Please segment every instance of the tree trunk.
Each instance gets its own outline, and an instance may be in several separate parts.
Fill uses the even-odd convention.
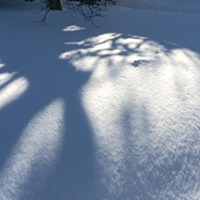
[[[61,10],[62,8],[60,0],[47,0],[50,10]]]

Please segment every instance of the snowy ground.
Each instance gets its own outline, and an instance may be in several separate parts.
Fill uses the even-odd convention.
[[[120,0],[118,1],[120,5],[130,7],[137,9],[146,9],[163,11],[174,12],[185,12],[189,13],[200,12],[200,1],[198,0]]]
[[[200,123],[200,45],[199,41],[200,27],[199,23],[200,17],[199,13],[173,13],[138,10],[127,8],[113,7],[109,12],[109,17],[97,20],[96,24],[101,24],[100,28],[96,28],[82,21],[81,17],[76,16],[72,20],[67,12],[51,12],[45,26],[35,22],[40,17],[32,12],[29,3],[28,7],[6,8],[0,9],[0,117],[0,200],[95,200],[198,200],[200,195]]]

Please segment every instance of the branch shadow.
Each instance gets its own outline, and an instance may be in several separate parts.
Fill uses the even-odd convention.
[[[153,82],[155,89],[155,98],[146,94],[142,97],[141,92],[148,92],[148,82],[153,78],[162,81],[158,78],[161,74],[163,78],[161,62],[169,57],[176,63],[176,57],[171,54],[177,49],[192,48],[190,53],[186,52],[193,61],[195,67],[199,62],[197,56],[190,54],[193,50],[199,52],[199,46],[184,39],[189,33],[191,37],[196,36],[196,31],[191,33],[185,32],[181,38],[178,37],[183,28],[183,24],[175,24],[179,19],[176,15],[164,16],[157,22],[157,16],[148,11],[145,16],[140,19],[133,19],[134,27],[128,25],[116,14],[106,21],[104,27],[97,29],[88,28],[79,32],[60,32],[66,24],[62,22],[57,24],[52,15],[52,22],[44,28],[34,25],[32,29],[27,29],[24,33],[27,37],[16,34],[16,38],[9,41],[0,41],[1,56],[6,64],[4,72],[11,74],[17,72],[15,76],[1,86],[0,92],[17,78],[25,77],[29,84],[28,89],[17,99],[0,110],[1,144],[0,164],[1,180],[6,180],[6,174],[1,175],[5,170],[5,164],[12,156],[16,145],[33,118],[41,112],[56,99],[62,99],[66,104],[65,114],[63,118],[63,141],[59,154],[56,158],[52,168],[46,164],[46,169],[42,168],[43,151],[39,150],[39,159],[32,163],[28,180],[17,185],[12,181],[15,188],[0,190],[0,195],[14,195],[15,199],[71,199],[75,200],[82,199],[108,199],[112,200],[123,199],[166,199],[170,196],[182,197],[180,192],[174,191],[192,191],[191,187],[200,183],[192,176],[200,171],[190,166],[198,166],[199,157],[192,145],[198,146],[199,141],[194,142],[192,138],[199,129],[195,122],[199,120],[198,110],[194,111],[182,110],[180,114],[195,114],[196,118],[192,118],[188,128],[184,129],[182,123],[186,121],[187,117],[182,118],[173,110],[169,112],[177,118],[171,121],[163,117],[166,113],[165,106],[173,107],[170,103],[162,104],[161,101],[166,98],[170,91],[165,92],[160,84]],[[172,97],[177,100],[182,92],[187,90],[182,90],[183,83],[176,79],[172,83],[178,97]],[[182,141],[173,139],[173,134],[179,138],[186,131],[193,131],[188,142],[185,136]],[[156,116],[156,110],[151,110],[152,101],[154,106],[158,103],[160,111],[165,113]],[[182,68],[187,69],[187,65],[182,63],[181,67],[172,74],[176,77]],[[184,190],[180,183],[184,181],[185,185],[190,178],[191,185]],[[194,85],[199,77],[199,70],[197,66],[192,69],[198,74],[194,81]],[[168,120],[166,125],[159,129],[159,124],[164,120]],[[188,175],[182,174],[194,169],[194,173],[187,179]],[[5,29],[2,35],[11,34],[9,29]],[[179,129],[175,130],[176,126],[170,127],[171,123],[177,123]],[[117,19],[120,26],[111,27]],[[29,36],[36,27],[38,29],[36,34]],[[23,173],[11,178],[18,180]],[[117,93],[113,93],[118,87],[122,89]],[[10,185],[9,181],[2,183],[0,185]],[[182,148],[177,154],[172,151]],[[122,12],[126,15],[135,16],[127,12]],[[196,86],[195,92],[199,95],[199,90]],[[161,31],[156,31],[162,23]],[[170,143],[172,150],[166,147]],[[196,127],[191,127],[194,120]],[[12,31],[18,33],[14,26]],[[160,130],[163,136],[158,135]],[[176,141],[180,143],[173,146]],[[171,32],[166,32],[166,27]],[[171,139],[166,139],[169,134]],[[149,20],[154,21],[150,25]],[[36,44],[29,41],[37,41]],[[168,83],[168,79],[162,83]],[[182,104],[182,100],[176,104]],[[157,119],[158,124],[153,123]],[[42,45],[39,49],[37,44]],[[41,34],[39,40],[37,35]],[[55,39],[56,34],[60,36]],[[195,161],[190,160],[192,156]],[[19,191],[18,195],[13,193]],[[71,40],[76,37],[76,41]],[[187,106],[187,101],[183,104]],[[20,48],[16,49],[17,44]]]

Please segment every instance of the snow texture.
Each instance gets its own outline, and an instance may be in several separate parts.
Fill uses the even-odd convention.
[[[180,12],[192,13],[196,12],[200,12],[200,1],[196,0],[119,0],[118,3],[119,5],[124,6],[131,7],[135,9],[148,9],[160,11]]]
[[[77,14],[72,20],[68,11],[58,12],[50,12],[45,26],[37,22],[42,16],[33,12],[40,9],[40,5],[36,3],[20,6],[15,9],[0,8],[1,25],[0,30],[0,200],[95,200],[198,200],[200,195],[200,124],[200,47],[198,42],[200,30],[199,22],[200,17],[198,13],[169,12],[145,10],[141,10],[117,6],[109,9],[109,17],[96,19],[95,24],[102,25],[98,29],[87,23]]]

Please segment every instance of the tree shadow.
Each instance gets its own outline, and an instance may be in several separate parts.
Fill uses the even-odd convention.
[[[95,177],[94,168],[95,162],[92,132],[86,116],[82,107],[80,93],[82,87],[89,79],[90,73],[77,72],[71,64],[60,60],[59,56],[66,34],[62,33],[65,22],[59,24],[55,21],[44,27],[37,24],[31,24],[32,28],[25,30],[24,35],[20,35],[15,27],[9,28],[6,24],[2,35],[8,38],[11,32],[16,33],[16,38],[5,40],[0,42],[1,56],[6,65],[1,70],[1,75],[3,75],[4,82],[1,86],[0,91],[1,92],[18,78],[25,77],[28,84],[27,90],[8,104],[5,104],[0,111],[1,143],[0,168],[1,173],[0,178],[0,197],[5,198],[12,196],[17,199],[61,199],[65,198],[76,199],[93,199],[95,192],[94,175]],[[44,123],[62,124],[62,130],[58,131],[62,136],[62,141],[59,147],[59,153],[56,158],[52,158],[52,162],[48,161],[52,156],[47,154],[50,148],[54,149],[53,145],[58,145],[47,141],[54,140],[49,138],[53,136],[47,134],[55,133],[57,130],[49,130],[48,127],[53,125]],[[56,118],[48,121],[48,117],[52,117],[55,108],[55,113],[59,113],[59,110],[65,113],[60,122]],[[41,133],[47,137],[41,144],[38,141]],[[40,38],[34,34],[29,35],[30,31],[35,29]],[[6,93],[8,100],[11,92],[16,93],[20,86],[13,91]],[[59,104],[60,101],[66,103],[66,110]],[[57,35],[60,36],[51,44],[51,40]],[[51,32],[50,40],[44,37]],[[10,75],[10,79],[6,81],[6,74]],[[15,173],[15,166],[18,166],[17,170]],[[24,15],[19,15],[20,20]],[[19,26],[24,26],[19,22]],[[37,47],[39,43],[42,47]],[[46,146],[42,143],[46,141]],[[14,14],[11,14],[11,20]],[[28,22],[24,19],[24,23]],[[38,41],[35,43],[31,41]]]
[[[152,82],[153,77],[164,85],[169,82],[162,73],[162,61],[169,58],[175,63],[177,54],[172,54],[177,49],[189,48],[199,50],[199,46],[184,39],[189,33],[191,37],[196,36],[196,32],[184,33],[184,37],[178,38],[179,34],[183,28],[183,24],[176,24],[177,21],[182,23],[176,15],[164,16],[157,21],[158,15],[149,12],[140,19],[133,19],[134,27],[125,23],[121,17],[111,12],[111,16],[100,29],[90,28],[82,29],[78,32],[59,32],[65,27],[64,18],[60,16],[61,21],[57,23],[54,18],[50,16],[51,23],[45,27],[38,28],[36,24],[25,30],[24,35],[18,35],[18,29],[6,30],[1,34],[5,36],[16,32],[16,38],[0,42],[1,57],[6,64],[3,70],[9,74],[18,72],[0,87],[0,92],[17,78],[25,77],[29,84],[26,92],[9,104],[0,110],[1,144],[0,165],[2,190],[0,190],[0,195],[13,195],[17,199],[23,200],[28,199],[108,199],[112,200],[123,199],[167,199],[167,193],[173,197],[174,192],[176,197],[181,196],[180,191],[177,195],[175,189],[183,191],[182,186],[178,186],[182,181],[186,184],[187,175],[181,175],[191,169],[196,170],[189,178],[193,187],[197,183],[191,178],[199,170],[192,168],[192,165],[198,166],[199,157],[192,146],[192,142],[198,147],[199,141],[194,142],[192,136],[188,142],[185,136],[182,140],[174,140],[173,135],[178,138],[186,131],[193,131],[191,135],[196,135],[194,130],[199,130],[195,121],[195,128],[191,124],[200,117],[192,118],[188,128],[184,129],[183,124],[188,117],[181,118],[171,103],[162,103],[171,93],[168,87],[166,93],[158,82]],[[27,126],[31,126],[33,118],[37,117],[57,99],[61,99],[66,104],[66,108],[62,123],[63,127],[62,132],[63,138],[59,153],[52,164],[45,164],[45,146],[37,151],[36,161],[32,161],[27,181],[20,183],[19,179],[23,176],[23,170],[11,180],[6,179],[5,168],[12,170],[9,163],[13,164],[12,157],[21,153],[15,151],[15,145],[19,146],[18,141],[22,138]],[[182,83],[173,80],[172,86],[176,85],[176,90],[177,97],[171,96],[177,100],[180,96]],[[177,117],[173,120],[165,117],[166,112],[165,107],[174,108],[169,113]],[[148,95],[149,81],[155,89],[154,96]],[[180,114],[194,114],[198,115],[198,111],[182,110]],[[194,66],[199,63],[197,56],[193,54]],[[153,109],[156,105],[160,106],[158,111],[165,114],[159,114]],[[117,19],[120,26],[111,27]],[[183,159],[188,160],[189,168],[186,163],[182,164]],[[176,155],[173,151],[182,148],[183,147]],[[198,67],[194,67],[194,71],[199,73]],[[122,12],[126,15],[135,16],[127,12]],[[45,125],[40,133],[45,132]],[[195,92],[199,93],[199,89],[195,88]],[[192,156],[196,161],[189,160]],[[163,119],[167,125],[162,125]],[[178,127],[170,124],[177,123]],[[186,190],[191,191],[188,185]],[[174,72],[179,73],[180,68]],[[182,100],[176,104],[182,104]],[[163,134],[159,136],[159,130]],[[173,150],[165,146],[169,145]],[[183,146],[189,143],[189,147]],[[184,154],[185,149],[189,151]],[[182,64],[183,68],[188,67]],[[171,139],[166,139],[169,135]]]

